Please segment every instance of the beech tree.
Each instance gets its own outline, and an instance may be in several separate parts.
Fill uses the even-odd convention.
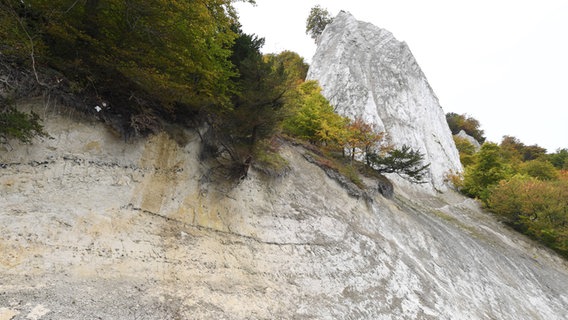
[[[467,167],[465,171],[462,190],[466,195],[479,198],[485,202],[490,194],[489,189],[512,174],[512,170],[503,157],[499,146],[494,143],[484,143],[479,151],[475,156],[474,164]]]
[[[316,81],[307,81],[298,86],[290,98],[288,104],[291,114],[284,122],[284,128],[286,132],[290,134],[313,143],[318,143],[342,145],[347,134],[346,129],[348,119],[335,113],[329,102],[321,93],[321,89]]]

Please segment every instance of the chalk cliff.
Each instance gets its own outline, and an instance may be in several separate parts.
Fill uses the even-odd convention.
[[[395,198],[386,199],[379,195],[367,199],[353,197],[317,166],[306,160],[304,148],[283,144],[282,155],[291,163],[291,172],[284,177],[269,178],[251,168],[248,178],[235,185],[214,179],[215,168],[199,160],[200,141],[192,131],[178,132],[176,142],[165,133],[125,144],[99,123],[65,117],[39,103],[33,108],[46,118],[46,129],[53,138],[30,145],[17,145],[0,150],[0,319],[356,319],[566,319],[568,300],[568,266],[564,260],[497,223],[491,216],[482,212],[474,202],[449,191],[436,197],[395,185]]]
[[[357,20],[351,14],[342,11],[326,28],[319,39],[317,50],[313,58],[308,74],[308,79],[318,80],[323,89],[322,93],[335,107],[337,112],[351,118],[361,117],[368,122],[376,125],[378,130],[386,132],[392,144],[396,146],[408,145],[425,154],[426,162],[430,163],[430,180],[435,189],[446,190],[444,182],[447,172],[458,172],[462,170],[457,150],[443,112],[437,98],[406,43],[396,40],[391,32]]]

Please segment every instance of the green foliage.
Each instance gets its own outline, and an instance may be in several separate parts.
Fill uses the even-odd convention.
[[[454,141],[458,150],[460,156],[460,160],[461,164],[465,167],[470,165],[473,164],[474,160],[474,154],[476,153],[475,146],[468,141],[467,139],[459,137],[454,135],[453,138]]]
[[[489,189],[504,179],[511,175],[511,169],[506,163],[504,158],[502,157],[500,147],[493,143],[484,143],[480,150],[475,156],[475,162],[466,168],[463,181],[462,192],[469,196],[480,198],[484,203],[489,195]]]
[[[271,140],[263,140],[256,144],[253,152],[254,160],[254,167],[268,175],[274,177],[282,176],[290,171],[290,163],[279,154],[279,145],[276,139]]]
[[[236,14],[229,0],[179,0],[173,1],[103,0],[70,1],[64,0],[5,0],[2,6],[2,15],[11,18],[0,22],[0,33],[6,36],[7,52],[15,52],[24,57],[31,55],[35,63],[50,67],[62,73],[79,93],[87,93],[110,102],[113,112],[124,115],[127,120],[132,115],[151,108],[159,114],[183,113],[178,109],[225,108],[230,104],[230,98],[236,90],[232,80],[236,72],[230,60],[232,46],[237,36],[231,27],[236,23]]]
[[[285,132],[289,134],[314,143],[330,144],[341,145],[347,133],[346,128],[349,119],[336,114],[326,98],[321,95],[321,89],[316,81],[308,81],[298,86],[296,90],[291,94],[288,105],[292,115],[286,119],[283,124]]]
[[[546,154],[547,150],[537,145],[532,145],[528,146],[521,142],[518,138],[506,135],[503,138],[500,145],[504,156],[511,162],[517,162],[534,160],[538,158],[542,157]]]
[[[416,183],[421,183],[427,174],[426,170],[430,164],[423,165],[424,155],[417,150],[414,150],[404,144],[401,149],[394,149],[388,150],[383,156],[372,152],[366,154],[366,159],[372,168],[379,173],[396,173],[410,181]]]
[[[478,142],[483,143],[486,139],[484,136],[484,131],[480,129],[480,125],[479,121],[465,114],[462,115],[450,112],[446,114],[446,119],[451,130],[452,134],[457,135],[462,129],[469,135],[476,139]]]
[[[301,56],[294,52],[290,51],[284,51],[278,54],[269,54],[264,57],[267,59],[274,60],[273,64],[274,63],[282,66],[286,74],[286,78],[290,85],[295,86],[300,84],[305,81],[309,66],[304,60]]]
[[[326,26],[334,20],[331,18],[330,14],[327,10],[322,8],[318,5],[317,5],[311,9],[308,17],[306,21],[306,34],[309,34],[312,39],[316,40],[323,32]]]
[[[517,175],[502,181],[492,189],[487,202],[488,208],[518,230],[532,237],[557,251],[568,258],[568,176],[555,181],[543,181],[530,177]]]
[[[10,139],[16,139],[25,143],[30,143],[32,139],[37,136],[41,137],[45,137],[47,136],[41,124],[41,120],[37,114],[33,112],[28,114],[20,111],[12,107],[5,107],[0,113],[0,142],[5,143]]]
[[[568,149],[564,148],[563,149],[559,149],[554,153],[548,155],[547,158],[550,163],[551,163],[558,169],[568,170]]]
[[[222,123],[221,127],[223,131],[234,139],[248,144],[251,148],[256,141],[271,136],[278,127],[284,116],[282,108],[284,104],[284,96],[290,89],[287,82],[287,75],[282,63],[278,60],[265,57],[261,54],[260,49],[264,43],[264,39],[245,34],[238,30],[239,36],[233,48],[232,62],[237,68],[239,76],[234,79],[238,89],[232,97],[232,108],[223,110],[216,114],[217,120]]]
[[[543,160],[533,160],[525,162],[521,165],[520,172],[532,177],[536,178],[540,180],[557,180],[559,176],[559,172],[550,162]]]

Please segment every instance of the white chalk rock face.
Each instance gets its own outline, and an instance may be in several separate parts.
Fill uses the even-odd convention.
[[[391,32],[377,27],[369,23],[358,21],[349,13],[342,11],[326,28],[320,37],[318,47],[311,64],[307,78],[311,80],[318,80],[323,90],[323,95],[334,105],[337,112],[351,118],[361,117],[368,122],[376,125],[378,130],[386,132],[390,143],[400,147],[405,144],[425,154],[425,161],[429,163],[431,185],[438,190],[445,190],[445,176],[449,171],[458,172],[462,170],[458,153],[442,109],[437,98],[407,45],[395,39]]]

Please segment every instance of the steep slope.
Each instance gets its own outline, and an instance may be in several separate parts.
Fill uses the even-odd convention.
[[[568,301],[568,267],[563,260],[506,229],[478,209],[474,202],[449,192],[438,198],[397,187],[393,201],[377,196],[370,202],[352,197],[318,167],[305,160],[301,147],[283,146],[282,154],[293,165],[290,175],[271,180],[252,170],[246,180],[234,185],[215,180],[215,170],[199,160],[200,143],[196,135],[186,131],[183,146],[163,134],[127,144],[109,134],[101,125],[48,114],[47,129],[54,138],[31,146],[14,146],[14,150],[0,152],[0,319],[450,319],[566,319]]]
[[[323,89],[322,93],[336,108],[337,112],[351,118],[360,117],[376,125],[378,130],[387,132],[391,142],[396,146],[408,145],[425,154],[426,161],[430,163],[430,177],[432,184],[436,189],[445,190],[444,181],[447,173],[461,171],[459,156],[441,106],[407,45],[395,39],[392,33],[368,23],[357,21],[351,14],[342,11],[326,28],[319,40],[318,46],[308,73],[308,78],[318,80]]]

